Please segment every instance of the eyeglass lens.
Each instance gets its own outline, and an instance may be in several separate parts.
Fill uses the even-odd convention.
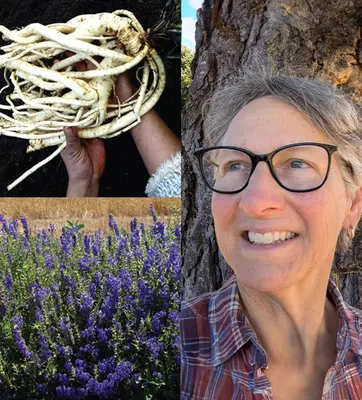
[[[328,151],[322,147],[307,145],[291,147],[281,150],[274,155],[272,159],[272,165],[276,175],[282,185],[291,190],[307,190],[316,188],[322,184],[326,176],[328,168]],[[237,191],[244,187],[250,176],[252,168],[252,161],[249,155],[241,151],[229,149],[212,149],[203,154],[202,161],[202,165],[207,182],[212,188],[220,191],[229,192]]]

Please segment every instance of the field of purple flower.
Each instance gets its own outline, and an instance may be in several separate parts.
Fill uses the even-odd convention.
[[[0,398],[29,399],[145,399],[170,400],[179,398],[179,308],[181,296],[180,280],[181,272],[180,233],[179,225],[175,222],[167,226],[157,218],[151,207],[154,224],[147,226],[136,219],[132,221],[129,233],[119,228],[113,217],[109,216],[109,228],[106,232],[99,230],[93,234],[85,235],[81,227],[75,224],[63,227],[61,236],[56,235],[54,224],[43,230],[30,229],[25,217],[10,222],[0,215]]]

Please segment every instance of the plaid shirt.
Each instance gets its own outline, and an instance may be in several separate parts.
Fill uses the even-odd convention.
[[[237,282],[234,274],[219,290],[182,303],[180,327],[181,331],[181,400],[197,399],[214,400],[272,400],[272,389],[270,383],[262,369],[267,366],[267,354],[257,341],[255,333],[242,313]],[[337,336],[337,359],[327,372],[324,383],[322,400],[362,400],[362,311],[352,307],[344,302],[334,283],[330,279],[328,287],[328,292],[338,311],[339,325]]]

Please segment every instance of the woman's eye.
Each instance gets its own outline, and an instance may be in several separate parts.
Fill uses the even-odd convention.
[[[301,160],[291,160],[289,163],[292,168],[307,168],[310,166],[307,163]]]
[[[243,169],[245,166],[240,162],[230,162],[232,163],[228,163],[225,169],[228,171],[233,171]]]

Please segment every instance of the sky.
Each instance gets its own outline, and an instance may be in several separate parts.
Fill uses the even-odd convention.
[[[194,50],[195,46],[195,32],[196,14],[196,10],[201,7],[203,0],[182,0],[182,43],[188,47]]]

